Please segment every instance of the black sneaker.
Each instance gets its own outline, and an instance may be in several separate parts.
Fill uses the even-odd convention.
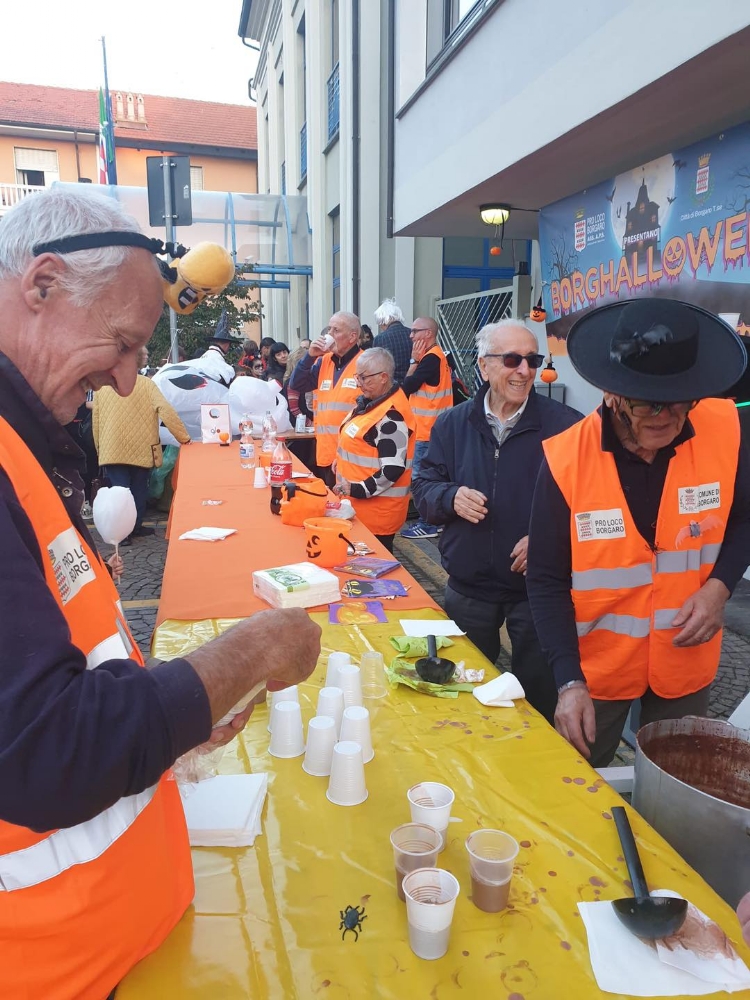
[[[155,534],[155,529],[151,527],[141,526],[135,529],[132,534],[135,537],[151,536]]]

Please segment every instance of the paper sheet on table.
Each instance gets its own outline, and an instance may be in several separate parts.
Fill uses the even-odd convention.
[[[423,637],[431,635],[440,636],[461,636],[465,635],[453,620],[429,619],[425,620],[417,619],[401,619],[400,624],[406,636]]]
[[[251,846],[261,830],[261,815],[266,794],[268,778],[267,773],[218,775],[180,789],[188,828],[190,845],[208,847],[225,846],[234,847]]]
[[[237,529],[231,528],[207,527],[205,526],[187,531],[179,536],[179,540],[197,540],[212,541],[222,540],[235,533]]]
[[[750,989],[750,972],[727,941],[734,958],[720,956],[705,961],[684,949],[668,949],[660,942],[656,947],[633,935],[621,924],[610,902],[577,903],[587,931],[591,965],[599,988],[610,993],[649,997],[665,996],[706,995],[722,990],[731,993]],[[691,904],[690,909],[713,927],[720,937],[725,940],[723,932]],[[678,893],[667,890],[657,890],[651,894],[680,897]],[[668,965],[661,955],[668,954]]]

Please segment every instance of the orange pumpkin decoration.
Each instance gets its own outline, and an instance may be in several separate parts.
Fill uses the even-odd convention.
[[[551,357],[547,364],[540,374],[541,381],[548,384],[552,383],[558,379],[558,374],[553,365]]]
[[[502,252],[502,248],[499,246],[490,246],[489,252],[491,256],[499,256]]]
[[[546,318],[546,311],[542,304],[541,295],[536,305],[531,309],[530,316],[531,320],[535,322],[544,322]]]

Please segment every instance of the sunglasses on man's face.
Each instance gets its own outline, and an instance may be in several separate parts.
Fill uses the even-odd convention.
[[[521,355],[515,352],[508,352],[495,354],[491,353],[483,355],[485,359],[492,358],[502,359],[504,367],[511,369],[517,369],[525,359],[530,369],[536,370],[543,364],[544,356],[540,354],[535,354]]]

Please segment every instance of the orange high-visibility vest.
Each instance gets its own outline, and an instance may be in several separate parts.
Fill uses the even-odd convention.
[[[450,366],[441,347],[436,344],[425,355],[435,354],[438,358],[440,365],[440,379],[437,387],[424,384],[415,392],[409,396],[409,402],[413,413],[416,419],[416,441],[429,441],[432,428],[439,414],[453,405],[453,392]]]
[[[360,391],[356,379],[356,370],[357,354],[347,363],[334,386],[334,374],[335,370],[332,353],[323,356],[318,376],[318,384],[315,397],[314,423],[316,438],[316,463],[320,466],[331,466],[335,458],[338,439],[339,429],[343,420],[355,404]]]
[[[654,552],[635,527],[622,489],[613,454],[601,450],[601,417],[596,411],[558,436],[542,442],[550,469],[571,511],[572,591],[582,668],[593,699],[612,700],[638,698],[649,688],[662,698],[677,698],[700,690],[712,681],[719,666],[721,630],[708,642],[682,649],[671,644],[678,631],[671,623],[684,602],[706,582],[719,554],[733,497],[740,442],[739,420],[732,401],[706,398],[689,414],[696,435],[677,446],[667,471],[656,524]]]
[[[120,799],[97,816],[74,827],[41,833],[0,820],[0,996],[19,1000],[102,1000],[137,962],[160,945],[192,902],[194,888],[186,824],[176,783],[166,777],[141,793]],[[116,590],[105,567],[72,523],[56,490],[24,442],[5,420],[0,419],[0,462],[34,528],[44,560],[46,583],[68,623],[72,643],[85,654],[89,670],[109,659],[130,657],[143,667],[143,659],[125,621]],[[88,762],[79,759],[76,766],[85,768]]]
[[[392,407],[402,414],[409,430],[406,467],[405,471],[387,491],[367,499],[351,498],[357,516],[374,535],[392,535],[404,525],[408,508],[413,458],[416,440],[416,422],[405,394],[400,389],[365,414],[349,415],[342,425],[339,437],[336,472],[349,482],[360,482],[376,474],[381,466],[376,448],[364,441],[364,434],[382,419]]]

